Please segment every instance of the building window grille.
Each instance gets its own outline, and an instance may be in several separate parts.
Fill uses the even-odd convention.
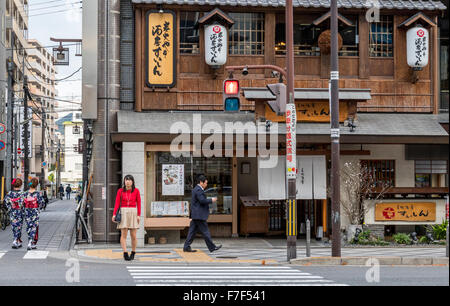
[[[181,54],[200,54],[199,47],[199,30],[195,28],[197,22],[200,17],[200,12],[181,12],[180,15],[180,46],[179,46]]]
[[[389,15],[380,15],[380,22],[375,22],[370,24],[369,43],[369,53],[371,57],[393,57],[393,16]]]
[[[236,22],[231,28],[229,32],[229,55],[264,55],[264,13],[229,13],[230,17]]]
[[[375,181],[376,187],[382,187],[383,185],[387,185],[391,187],[395,187],[395,160],[361,160],[361,167],[367,168],[369,173],[371,173],[372,177]]]

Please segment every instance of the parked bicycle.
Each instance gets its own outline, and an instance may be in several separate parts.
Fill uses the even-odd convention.
[[[7,226],[11,225],[10,224],[10,221],[8,209],[7,208],[3,201],[0,204],[0,226],[2,230],[5,230]]]

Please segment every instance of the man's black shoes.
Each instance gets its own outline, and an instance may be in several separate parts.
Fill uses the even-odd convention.
[[[196,250],[192,250],[190,247],[186,249],[183,249],[183,252],[198,252]]]
[[[211,253],[215,251],[219,251],[217,250],[221,249],[222,245],[218,245],[220,246],[216,246],[213,250],[210,250]]]

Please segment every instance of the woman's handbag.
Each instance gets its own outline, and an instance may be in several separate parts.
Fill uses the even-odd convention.
[[[115,219],[116,223],[120,223],[121,221],[121,208],[122,196],[122,192],[124,191],[121,191],[120,203],[119,206]]]

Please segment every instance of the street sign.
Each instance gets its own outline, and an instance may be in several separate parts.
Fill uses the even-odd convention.
[[[6,147],[6,146],[5,142],[0,140],[0,151],[4,150]]]
[[[296,121],[297,121],[295,104],[290,103],[286,105],[286,175],[287,179],[296,179],[297,175],[296,154]]]
[[[0,134],[1,134],[5,133],[6,129],[6,126],[2,123],[0,123]]]
[[[19,155],[22,154],[22,150],[23,149],[19,148],[18,147],[17,152]]]

